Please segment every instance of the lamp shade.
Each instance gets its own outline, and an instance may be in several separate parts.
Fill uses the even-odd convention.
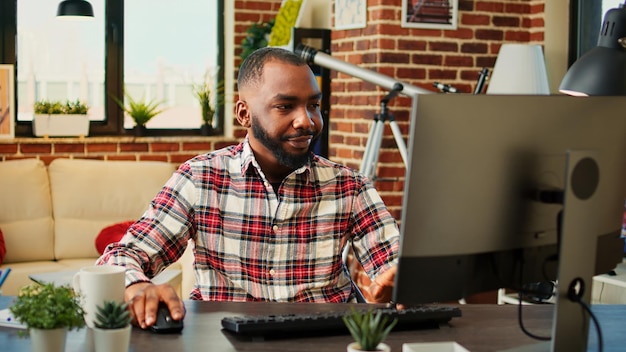
[[[489,83],[487,90],[487,94],[515,94],[538,95],[548,95],[550,92],[542,46],[533,44],[503,44],[500,49]]]
[[[579,58],[569,69],[561,82],[559,89],[562,93],[579,96],[596,95],[626,95],[626,52],[622,38],[626,38],[626,11],[623,4],[620,8],[612,9],[606,13],[599,36],[598,45]]]
[[[57,11],[57,17],[66,18],[72,18],[89,19],[94,17],[94,14],[92,6],[90,3],[84,0],[63,0],[59,5]]]

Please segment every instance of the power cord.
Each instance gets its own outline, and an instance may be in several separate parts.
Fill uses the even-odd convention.
[[[518,324],[523,333],[532,338],[541,341],[549,341],[551,338],[551,336],[540,336],[530,332],[524,325],[522,314],[523,298],[524,294],[523,273],[523,269],[524,265],[523,260],[519,266],[519,280],[518,303]]]
[[[528,336],[534,339],[541,341],[547,341],[551,340],[551,336],[543,336],[537,335],[533,333],[526,329],[523,322],[522,313],[522,305],[523,307],[522,300],[522,296],[523,296],[521,291],[519,291],[518,296],[518,323],[520,327],[521,330]]]
[[[580,278],[575,278],[570,284],[568,288],[568,299],[574,303],[578,303],[587,314],[588,314],[592,321],[596,330],[598,345],[598,352],[603,352],[603,345],[604,347],[602,331],[596,315],[592,311],[588,304],[585,303],[582,299],[585,289],[585,282]],[[523,291],[518,291],[518,321],[520,328],[527,336],[540,341],[547,341],[551,340],[551,337],[537,335],[527,330],[523,323],[522,310]]]
[[[598,342],[598,352],[603,352],[603,337],[599,322],[596,316],[592,311],[590,307],[582,300],[585,290],[585,281],[581,278],[575,278],[570,284],[568,288],[568,299],[573,302],[580,304],[583,309],[589,316],[594,324],[596,330]]]

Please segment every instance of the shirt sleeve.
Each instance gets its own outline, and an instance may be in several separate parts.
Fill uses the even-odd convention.
[[[372,280],[393,266],[397,264],[399,249],[399,232],[396,220],[389,212],[378,192],[369,180],[365,179],[362,186],[355,196],[353,208],[354,225],[352,231],[353,248],[358,259],[365,271]]]
[[[195,229],[192,225],[193,207],[195,203],[196,191],[191,175],[190,169],[187,164],[182,164],[151,202],[148,208],[139,220],[130,227],[124,236],[119,242],[110,244],[105,250],[101,257],[96,261],[96,265],[118,265],[126,267],[126,286],[139,282],[146,282],[177,260],[181,257],[189,241],[195,234]]]

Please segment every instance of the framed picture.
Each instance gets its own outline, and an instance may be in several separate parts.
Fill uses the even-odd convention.
[[[458,0],[402,0],[402,27],[409,28],[442,29],[456,29],[458,17]]]
[[[14,65],[1,64],[0,67],[0,138],[14,138],[15,105],[14,94]]]
[[[335,30],[351,29],[364,28],[367,26],[367,0],[335,0]]]

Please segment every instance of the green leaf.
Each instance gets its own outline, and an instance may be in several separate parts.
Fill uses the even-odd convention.
[[[376,312],[371,308],[366,311],[360,311],[352,307],[351,309],[351,313],[343,317],[343,320],[350,333],[354,339],[364,351],[374,351],[379,343],[383,342],[389,333],[397,323],[397,318],[390,322],[388,316],[383,316],[381,312]]]

